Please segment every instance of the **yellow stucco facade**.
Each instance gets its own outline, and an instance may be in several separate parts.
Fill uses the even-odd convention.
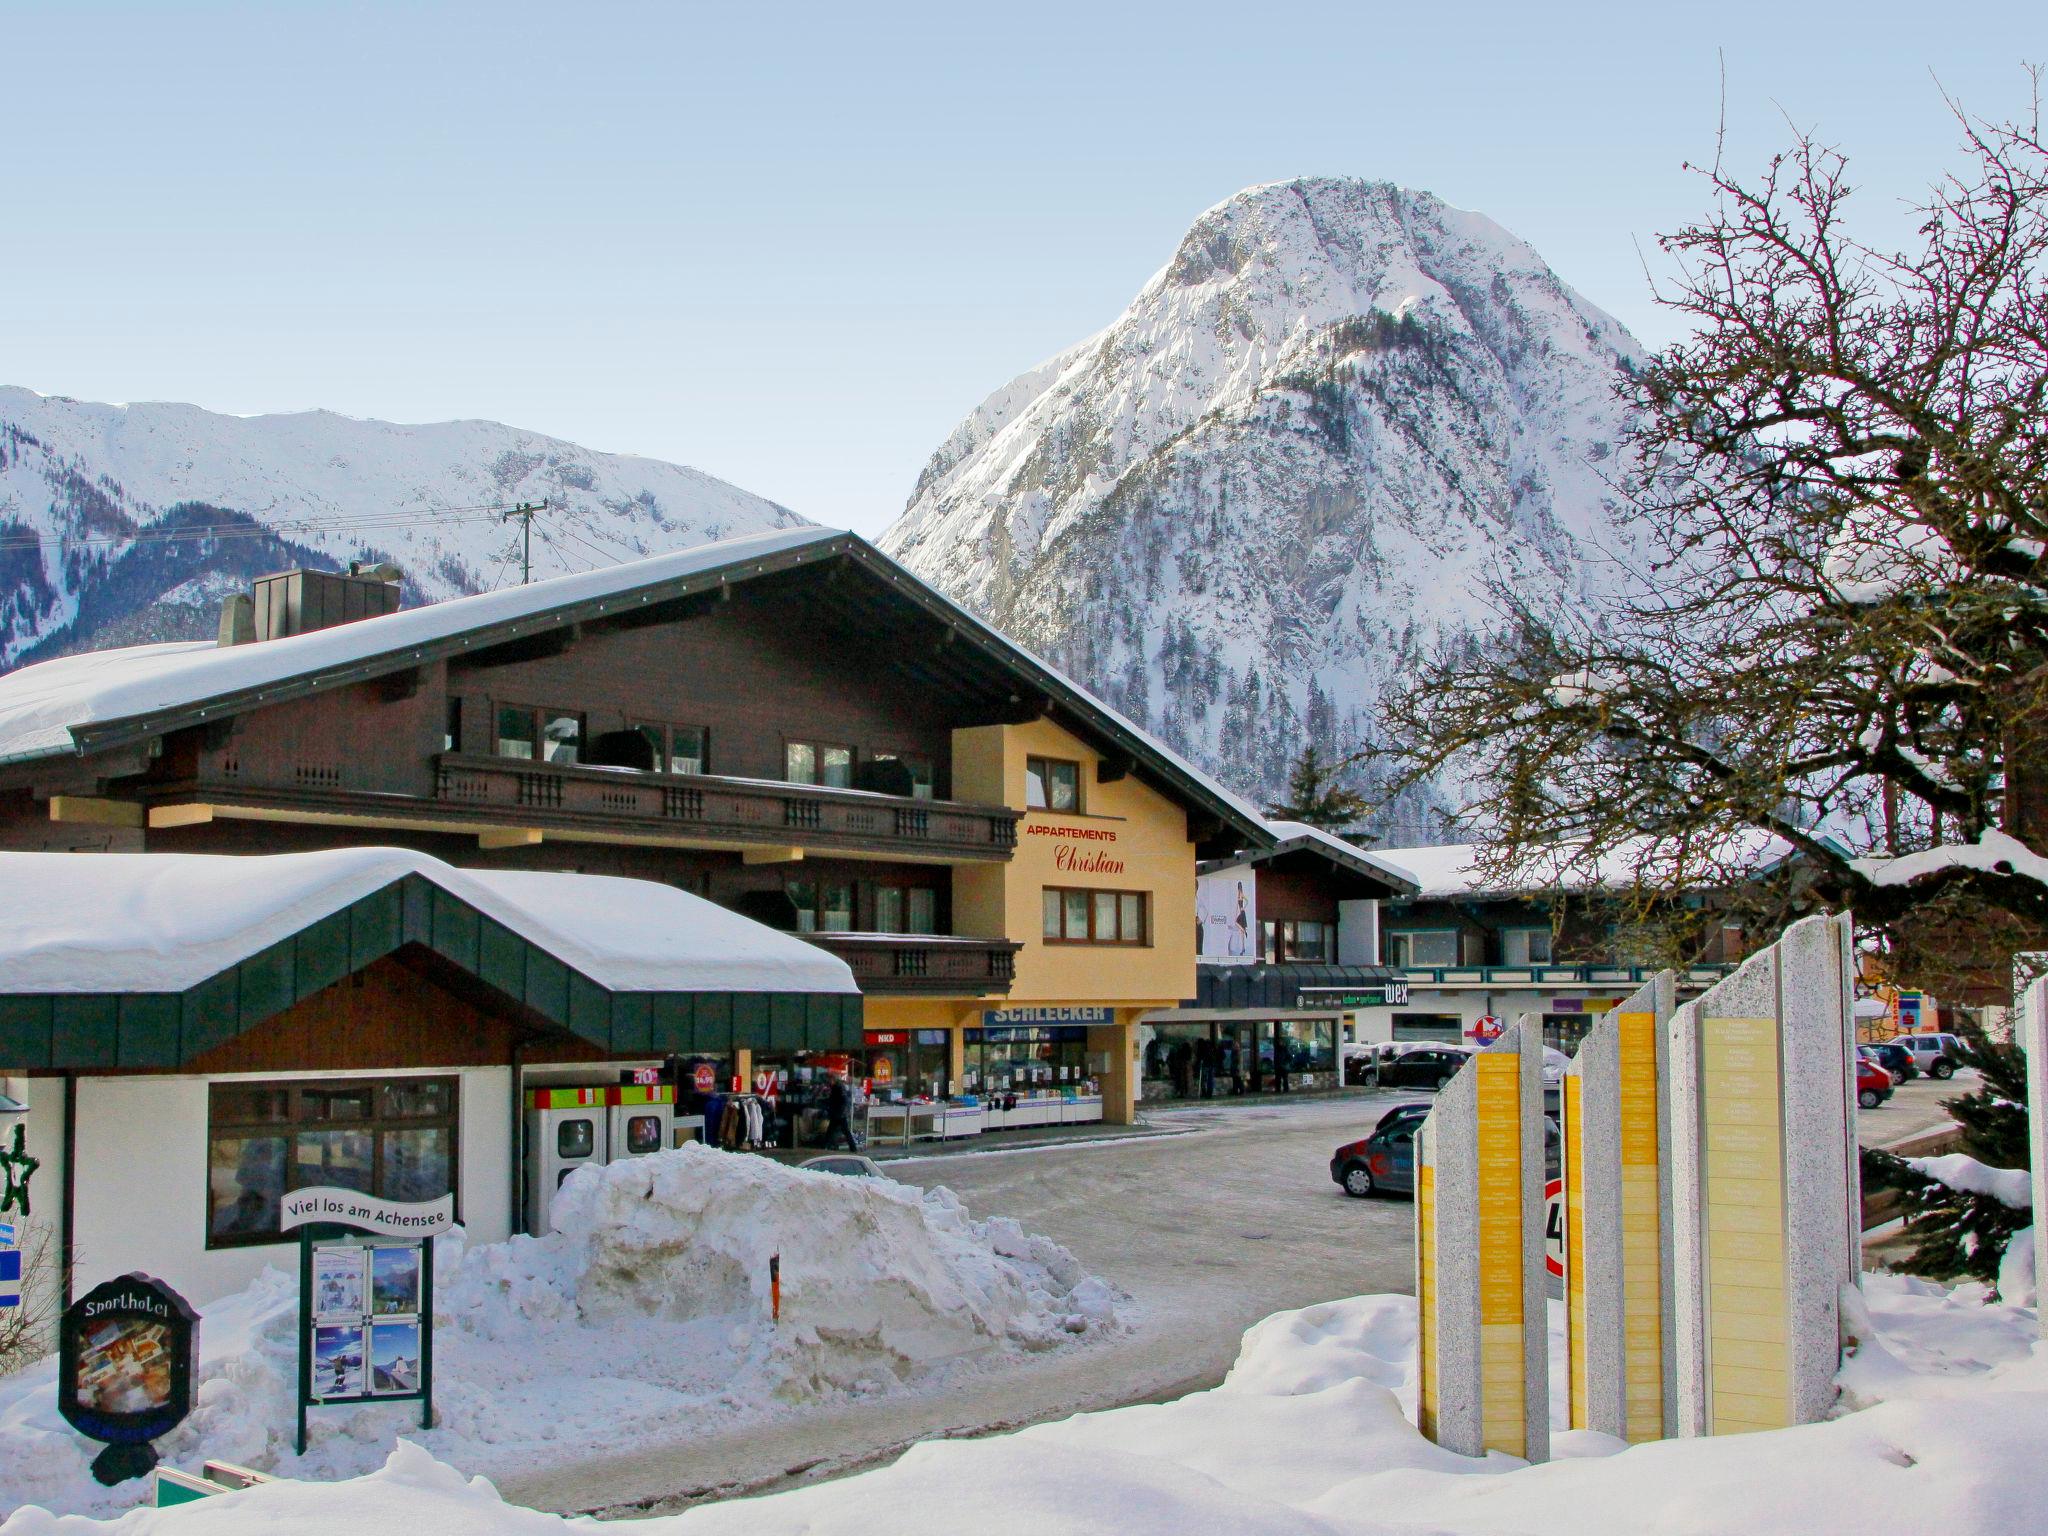
[[[1101,1075],[1107,1119],[1125,1124],[1134,1118],[1138,1083],[1135,1018],[1148,1009],[1174,1006],[1195,993],[1195,852],[1183,808],[1130,775],[1103,780],[1100,755],[1051,720],[1020,725],[981,727],[953,733],[953,792],[963,800],[1024,808],[1015,856],[1005,864],[955,867],[953,895],[956,932],[1019,941],[1014,982],[1006,998],[984,1006],[1110,1008],[1114,1022],[1089,1028],[1088,1050],[1106,1066]],[[1047,943],[1042,925],[1046,890],[1142,892],[1146,899],[1146,935],[1141,944]],[[1079,765],[1080,808],[1072,812],[1027,808],[1026,762],[1033,755]]]
[[[1110,1009],[1112,1022],[1088,1027],[1087,1051],[1099,1063],[1105,1120],[1127,1124],[1135,1118],[1138,1084],[1135,1019],[1148,1009],[1176,1006],[1195,991],[1195,853],[1184,808],[1131,776],[1102,780],[1099,754],[1058,725],[1043,719],[1026,724],[965,729],[953,733],[952,791],[959,800],[1023,809],[1015,857],[1003,864],[961,864],[953,868],[953,932],[1020,943],[1013,984],[1005,997],[869,998],[865,1015],[870,1031],[947,1030],[952,1080],[961,1080],[965,1030],[980,1026],[987,1010],[1047,1007]],[[1147,900],[1145,942],[1133,944],[1046,943],[1042,924],[1046,890],[1142,892]],[[1078,811],[1033,810],[1026,805],[1026,763],[1034,755],[1079,765],[1080,803]]]

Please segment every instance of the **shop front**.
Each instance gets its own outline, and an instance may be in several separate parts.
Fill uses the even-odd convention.
[[[1142,1097],[1151,1101],[1326,1090],[1340,1086],[1344,1049],[1359,1036],[1359,1011],[1406,999],[1406,980],[1380,966],[1283,963],[1246,965],[1205,961],[1197,966],[1197,996],[1179,1007],[1145,1013],[1138,1028]]]
[[[38,893],[33,912],[0,908],[0,1089],[26,1102],[29,1151],[44,1166],[32,1213],[71,1263],[43,1282],[76,1293],[134,1268],[158,1275],[201,1304],[246,1284],[280,1256],[283,1198],[300,1187],[335,1186],[406,1203],[453,1196],[457,1218],[477,1241],[499,1240],[542,1219],[553,1188],[577,1167],[657,1151],[682,1132],[671,1061],[730,1062],[785,1042],[850,1052],[861,1038],[861,998],[843,961],[674,888],[605,876],[468,871],[399,849],[362,848],[264,857],[152,854],[0,854],[0,887]]]
[[[1253,1011],[1231,1015],[1185,1010],[1159,1010],[1138,1027],[1142,1097],[1149,1102],[1321,1090],[1336,1087],[1342,1018],[1336,1013],[1290,1012],[1281,1016]]]

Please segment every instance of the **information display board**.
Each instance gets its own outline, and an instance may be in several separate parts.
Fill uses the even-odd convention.
[[[452,1226],[452,1200],[411,1204],[372,1200],[347,1190],[297,1190],[285,1200],[285,1224],[299,1229],[301,1288],[297,1449],[305,1453],[309,1408],[369,1402],[420,1401],[422,1429],[432,1425],[433,1327],[433,1234]]]
[[[1700,1092],[1704,1130],[1703,1185],[1706,1333],[1712,1385],[1708,1406],[1710,1434],[1786,1427],[1792,1421],[1787,1353],[1786,1225],[1778,1025],[1773,1017],[1702,1017],[1700,1021]]]

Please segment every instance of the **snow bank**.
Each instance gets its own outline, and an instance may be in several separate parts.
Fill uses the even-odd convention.
[[[1063,1536],[1414,1536],[1417,1531],[1572,1536],[1740,1532],[1747,1536],[1805,1536],[1812,1531],[1856,1531],[1861,1536],[2001,1536],[2036,1527],[2048,1499],[2048,1463],[2038,1452],[2048,1428],[2048,1347],[2036,1342],[2031,1310],[1983,1303],[1981,1287],[1944,1288],[1878,1275],[1849,1300],[1854,1343],[1841,1377],[1849,1412],[1831,1421],[1784,1431],[1631,1447],[1582,1431],[1557,1436],[1558,1460],[1535,1468],[1503,1455],[1463,1459],[1424,1441],[1409,1421],[1415,1327],[1411,1299],[1373,1296],[1276,1315],[1247,1332],[1240,1358],[1223,1386],[1171,1402],[1086,1415],[989,1439],[922,1443],[892,1465],[857,1477],[635,1524],[640,1536],[866,1536],[881,1515],[937,1529],[1058,1531]],[[491,1488],[402,1445],[379,1473],[337,1486],[278,1485],[220,1499],[197,1511],[132,1516],[120,1536],[219,1536],[289,1529],[304,1536],[405,1529],[491,1536],[566,1536],[571,1523],[503,1504]],[[108,1528],[26,1510],[0,1528],[0,1536],[91,1536]]]
[[[350,1477],[379,1465],[402,1434],[461,1468],[495,1475],[676,1440],[786,1415],[808,1404],[889,1393],[941,1391],[965,1372],[1000,1370],[1021,1357],[1117,1331],[1122,1298],[1058,1245],[1005,1219],[974,1221],[951,1192],[805,1171],[697,1145],[572,1174],[557,1197],[551,1234],[465,1248],[459,1235],[436,1244],[436,1429],[420,1433],[415,1404],[313,1410],[308,1454],[294,1455],[297,1279],[276,1270],[203,1311],[201,1376],[193,1416],[159,1446],[168,1464],[193,1467],[210,1456],[312,1480]],[[53,1361],[0,1382],[0,1510],[28,1503],[101,1514],[133,1504],[143,1485],[101,1490],[87,1470],[97,1447],[74,1435],[56,1414]],[[771,1323],[768,1259],[781,1255],[782,1322]]]
[[[1960,1192],[1988,1196],[2013,1209],[2028,1209],[2032,1204],[2031,1175],[2028,1170],[1996,1168],[1961,1152],[1936,1156],[1906,1159],[1908,1166],[1925,1176]]]

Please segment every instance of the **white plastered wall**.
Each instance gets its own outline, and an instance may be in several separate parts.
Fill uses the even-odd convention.
[[[291,1270],[297,1262],[294,1242],[210,1250],[205,1247],[208,1085],[227,1081],[447,1075],[443,1069],[418,1072],[276,1073],[209,1076],[80,1077],[77,1087],[79,1164],[74,1215],[74,1295],[117,1275],[139,1270],[166,1281],[197,1306],[249,1284],[267,1264]],[[459,1068],[459,1213],[473,1241],[497,1241],[508,1235],[510,1163],[509,1068]],[[49,1212],[54,1220],[56,1188],[52,1186]],[[39,1078],[58,1094],[62,1083]]]
[[[1379,919],[1379,902],[1375,899],[1352,899],[1338,902],[1338,963],[1345,965],[1367,966],[1380,964]]]

